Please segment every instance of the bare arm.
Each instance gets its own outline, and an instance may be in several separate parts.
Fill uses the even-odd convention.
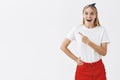
[[[82,65],[82,61],[71,52],[68,48],[68,47],[71,42],[69,39],[65,38],[60,47],[61,50],[68,56],[73,60],[76,62],[78,62],[76,63]]]
[[[107,52],[107,43],[102,43],[101,46],[96,45],[96,44],[91,41],[89,41],[88,45],[94,49],[94,50],[100,54],[100,55],[105,56]]]
[[[82,37],[82,41],[87,44],[97,52],[101,55],[104,56],[106,55],[107,51],[107,43],[102,43],[100,46],[95,44],[95,43],[89,40],[88,37],[84,36],[83,34],[79,33]]]

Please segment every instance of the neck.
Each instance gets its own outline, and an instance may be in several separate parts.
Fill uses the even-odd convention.
[[[95,27],[94,24],[92,24],[88,23],[90,24],[86,24],[84,25],[88,28],[94,28]]]

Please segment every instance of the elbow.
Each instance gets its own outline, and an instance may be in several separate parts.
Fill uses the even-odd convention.
[[[60,46],[60,49],[63,50],[63,46]]]
[[[61,45],[60,48],[62,51],[66,51],[64,50],[68,47]]]
[[[102,54],[102,56],[106,56],[107,52],[108,51],[104,51]]]
[[[106,53],[105,53],[103,54],[102,55],[102,56],[106,56]]]

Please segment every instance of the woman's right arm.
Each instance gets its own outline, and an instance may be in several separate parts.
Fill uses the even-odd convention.
[[[82,60],[81,62],[80,58],[76,57],[68,48],[68,47],[71,42],[69,39],[65,38],[62,43],[60,47],[61,50],[68,56],[78,64],[82,64]]]

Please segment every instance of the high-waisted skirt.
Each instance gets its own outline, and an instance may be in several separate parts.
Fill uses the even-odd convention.
[[[99,61],[92,63],[87,63],[83,62],[83,65],[77,65],[75,75],[75,80],[106,80],[106,74],[104,65],[101,59]]]

